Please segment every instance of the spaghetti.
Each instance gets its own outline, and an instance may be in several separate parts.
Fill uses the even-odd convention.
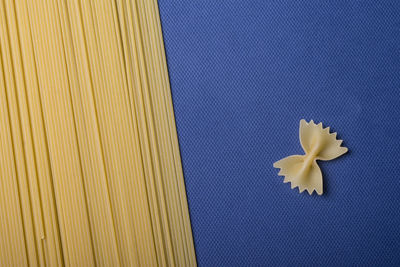
[[[19,1],[5,0],[0,3],[0,216],[1,223],[0,266],[196,266],[196,262],[176,131],[158,8],[156,0],[110,0],[90,1],[68,0],[27,0]]]

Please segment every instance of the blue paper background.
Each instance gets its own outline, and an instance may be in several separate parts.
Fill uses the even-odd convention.
[[[199,266],[269,266],[273,265],[320,266],[400,265],[400,0],[341,1],[337,0],[271,1],[196,0],[192,1],[159,0],[160,10],[189,205],[198,262]],[[349,153],[333,161],[320,163],[324,178],[324,196],[301,194],[286,185],[271,164],[285,156],[303,153],[298,138],[299,121],[303,118],[330,125],[349,149]]]

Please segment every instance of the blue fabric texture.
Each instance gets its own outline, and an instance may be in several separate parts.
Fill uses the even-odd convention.
[[[199,266],[400,266],[400,1],[396,0],[329,0],[280,1],[264,0],[192,0],[158,0],[161,17],[190,212],[197,256]],[[319,163],[323,172],[324,192],[323,196],[302,194],[285,184],[272,165],[276,161],[290,155],[303,153],[298,138],[299,121],[303,118],[320,122],[337,132],[350,152],[335,160]]]

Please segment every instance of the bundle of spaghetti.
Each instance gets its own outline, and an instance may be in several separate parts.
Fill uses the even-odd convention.
[[[70,0],[23,0],[19,1],[5,0],[0,3],[0,226],[2,237],[0,244],[0,266],[196,266],[195,254],[180,156],[157,0],[106,0],[92,1]]]

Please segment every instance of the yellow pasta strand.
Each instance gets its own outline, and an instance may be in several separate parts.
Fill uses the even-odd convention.
[[[0,235],[0,266],[196,266],[196,261],[176,130],[157,0],[104,0],[94,1],[72,0],[5,0],[0,2]]]

